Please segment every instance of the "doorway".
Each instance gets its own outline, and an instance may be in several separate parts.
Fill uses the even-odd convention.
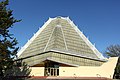
[[[50,61],[45,61],[45,68],[44,72],[45,70],[44,75],[47,76],[59,76],[59,63],[54,62]]]

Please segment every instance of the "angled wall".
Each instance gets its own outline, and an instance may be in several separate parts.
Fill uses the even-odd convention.
[[[66,76],[64,75],[69,76],[84,77],[104,77],[111,78],[112,79],[114,74],[114,70],[116,66],[118,58],[119,57],[112,57],[107,60],[109,61],[105,63],[101,66],[97,67],[86,66],[74,67],[60,67],[60,76]]]

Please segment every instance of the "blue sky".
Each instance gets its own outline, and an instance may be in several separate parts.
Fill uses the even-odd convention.
[[[10,29],[11,31],[17,39],[19,43],[18,46],[21,47],[32,37],[34,33],[36,33],[39,28],[40,27],[47,21],[49,17],[64,16],[69,16],[73,21],[86,36],[90,38],[89,39],[91,42],[96,44],[96,48],[101,52],[103,53],[106,49],[106,47],[112,44],[120,44],[120,0],[10,0],[10,3],[9,8],[13,10],[13,16],[18,19],[22,19],[22,21],[18,23],[16,23],[12,29]]]

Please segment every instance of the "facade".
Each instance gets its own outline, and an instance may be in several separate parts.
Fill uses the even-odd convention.
[[[114,73],[114,70],[116,66],[117,60],[119,58],[115,57],[108,59],[104,58],[102,55],[95,47],[85,36],[77,27],[69,18],[70,17],[57,17],[55,18],[49,18],[49,19],[34,35],[24,46],[18,53],[17,56],[18,54],[19,59],[22,59],[22,61],[27,63],[31,68],[31,70],[32,70],[30,75],[35,76],[57,77],[55,76],[60,77],[101,77],[112,78]]]

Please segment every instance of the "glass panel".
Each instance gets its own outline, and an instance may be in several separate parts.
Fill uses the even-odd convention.
[[[51,69],[51,76],[54,76],[53,72],[54,72],[52,68]]]
[[[56,69],[54,69],[54,76],[56,76]]]
[[[57,69],[57,76],[59,76],[59,69]]]

